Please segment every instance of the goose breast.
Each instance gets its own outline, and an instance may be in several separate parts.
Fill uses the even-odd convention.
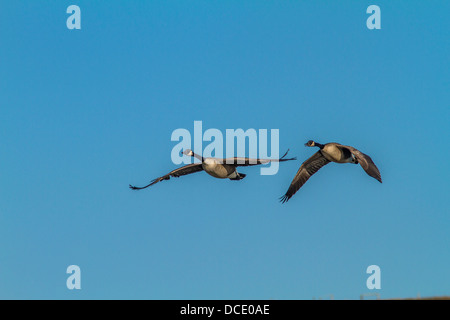
[[[203,161],[202,166],[204,170],[205,171],[210,175],[214,177],[223,179],[228,178],[233,175],[234,172],[235,174],[236,169],[235,167],[231,165],[223,164],[219,161],[216,159],[208,158]]]

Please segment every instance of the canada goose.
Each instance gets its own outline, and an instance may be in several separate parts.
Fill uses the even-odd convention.
[[[227,178],[231,180],[242,180],[247,175],[237,172],[236,167],[241,166],[248,166],[264,164],[271,162],[280,162],[292,160],[296,160],[296,158],[292,158],[284,159],[289,150],[279,159],[256,159],[237,157],[224,159],[212,158],[205,158],[195,153],[192,150],[188,149],[182,152],[185,155],[195,157],[202,162],[187,165],[174,170],[165,175],[153,180],[147,185],[143,187],[138,187],[129,185],[130,189],[137,190],[144,189],[154,184],[163,180],[168,180],[172,177],[178,177],[201,171],[203,170],[210,175],[216,178],[225,179]]]
[[[313,141],[314,140],[310,140],[304,145],[310,147],[318,147],[321,149],[314,154],[302,164],[290,185],[285,195],[280,198],[281,203],[287,202],[306,182],[306,181],[322,167],[331,162],[360,164],[367,174],[382,183],[380,172],[370,157],[351,146],[347,146],[336,143],[328,143],[324,145]]]

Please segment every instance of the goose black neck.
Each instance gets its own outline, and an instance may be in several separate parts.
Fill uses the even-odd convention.
[[[201,156],[195,153],[193,153],[193,157],[194,157],[201,161],[202,163],[204,160],[205,159]]]
[[[321,149],[323,149],[325,145],[315,142],[314,141],[314,146],[316,146],[320,148]]]

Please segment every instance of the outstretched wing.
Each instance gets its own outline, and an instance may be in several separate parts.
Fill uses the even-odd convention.
[[[368,175],[374,178],[380,182],[381,184],[382,182],[381,175],[378,168],[377,167],[374,163],[370,156],[367,155],[361,152],[355,148],[350,146],[343,146],[349,149],[350,151],[358,161],[358,162]]]
[[[130,185],[128,186],[132,189],[135,190],[139,190],[144,189],[157,183],[163,180],[169,180],[171,176],[172,177],[179,177],[181,176],[190,174],[201,171],[203,170],[202,163],[192,163],[194,164],[189,164],[187,165],[174,170],[165,175],[160,177],[153,180],[147,185],[143,187],[138,187]]]
[[[289,152],[289,148],[287,151],[281,158],[277,159],[259,159],[251,158],[239,157],[229,158],[223,159],[223,163],[226,164],[231,164],[237,166],[250,166],[257,165],[266,164],[270,162],[281,162],[285,161],[296,160],[296,157],[292,158],[285,158],[288,152]]]
[[[301,187],[305,184],[307,180],[321,168],[325,165],[331,162],[325,158],[320,150],[317,152],[303,163],[300,167],[297,173],[291,183],[285,195],[280,198],[280,201],[283,203],[287,202]]]

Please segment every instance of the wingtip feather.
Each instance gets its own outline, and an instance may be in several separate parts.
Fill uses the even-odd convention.
[[[281,197],[279,199],[282,204],[286,203],[290,198],[290,197],[285,194],[286,195],[284,195]]]

